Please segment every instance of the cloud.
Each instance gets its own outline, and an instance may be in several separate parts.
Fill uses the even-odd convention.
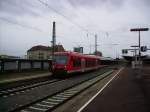
[[[110,45],[118,43],[118,51],[121,51],[122,48],[125,48],[133,44],[137,44],[138,38],[138,34],[130,32],[130,28],[135,27],[150,27],[150,23],[149,22],[150,18],[149,7],[150,3],[149,0],[144,0],[140,1],[134,0],[40,0],[48,4],[50,8],[42,4],[37,0],[0,0],[0,17],[4,18],[13,24],[0,20],[0,43],[1,41],[0,49],[0,53],[13,53],[13,55],[17,55],[24,54],[26,50],[34,45],[39,44],[50,45],[52,28],[52,23],[55,19],[56,23],[56,29],[57,43],[62,43],[67,50],[72,50],[72,48],[80,45],[84,47],[85,53],[89,53],[89,45],[94,43],[94,34],[98,34],[98,44],[100,44],[97,50],[101,50],[107,56],[115,56],[114,52],[117,46],[112,46]],[[148,44],[150,40],[149,36],[150,34],[149,32],[143,32],[142,35],[142,43]],[[39,29],[45,32],[45,33],[33,30],[31,29],[34,28]],[[85,31],[83,28],[88,30],[89,32]],[[10,41],[6,40],[12,40],[10,45]],[[21,25],[15,25],[19,23]],[[19,45],[19,51],[17,50]],[[88,36],[87,38],[87,33],[89,33]],[[108,32],[108,35],[105,33]],[[11,45],[11,48],[8,47]],[[94,47],[91,49],[94,50]]]
[[[67,0],[75,7],[90,7],[88,8],[101,7],[106,6],[108,8],[118,8],[122,6],[124,2],[124,0],[91,0],[93,1],[89,0]]]
[[[10,0],[1,0],[0,3],[0,8],[1,12],[3,12],[11,14],[16,16],[21,15],[26,15],[24,14],[30,15],[28,14],[32,15],[37,16],[37,13],[33,10],[33,6],[31,2],[31,4],[28,3],[28,0],[27,1],[19,0],[12,0],[14,1]]]

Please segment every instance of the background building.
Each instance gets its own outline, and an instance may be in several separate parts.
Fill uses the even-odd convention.
[[[96,55],[99,56],[103,56],[101,51],[97,51],[97,52],[92,53]]]
[[[0,55],[0,59],[20,59],[20,57],[18,56],[14,56],[4,55]]]
[[[56,45],[55,48],[55,52],[64,52],[65,50],[63,46],[61,45]]]
[[[83,47],[74,47],[74,52],[83,53]]]
[[[50,46],[36,45],[38,46],[34,46],[27,51],[27,58],[30,59],[51,59],[52,52],[52,48]],[[56,45],[55,48],[55,52],[61,52],[65,51],[62,45]]]

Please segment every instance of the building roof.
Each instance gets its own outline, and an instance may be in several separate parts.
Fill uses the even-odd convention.
[[[37,45],[38,46],[34,46],[28,50],[28,52],[31,51],[41,50],[48,51],[52,51],[52,48],[49,46]],[[62,45],[56,45],[55,48],[56,53],[57,52],[61,51],[65,51],[65,50]]]
[[[55,52],[64,52],[65,50],[62,45],[56,45],[55,48]]]
[[[51,51],[51,47],[47,46],[39,45],[35,46],[34,46],[27,51],[31,51],[42,50],[47,51]]]
[[[88,58],[99,58],[100,60],[100,57],[95,55],[86,55],[81,53],[69,51],[64,51],[66,52],[55,52],[56,55],[61,55],[59,54],[63,55],[67,55],[78,56]]]

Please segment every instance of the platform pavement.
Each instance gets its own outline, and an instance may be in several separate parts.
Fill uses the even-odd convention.
[[[110,82],[97,96],[88,102],[79,109],[78,112],[150,112],[150,67],[143,67],[142,69],[138,70],[139,69],[134,69],[127,67]]]
[[[52,75],[51,74],[51,72],[47,71],[31,71],[29,72],[12,73],[2,74],[0,76],[0,84],[9,83],[13,82],[26,80],[30,79],[34,79],[44,77]]]

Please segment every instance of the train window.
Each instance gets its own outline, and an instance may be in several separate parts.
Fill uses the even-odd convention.
[[[86,60],[86,67],[89,67],[97,65],[96,64],[96,60]]]
[[[65,55],[55,55],[54,58],[53,62],[57,64],[66,64],[67,60],[67,56]]]
[[[98,59],[98,65],[102,64],[101,63],[100,59],[99,61]]]
[[[81,59],[73,59],[73,66],[76,67],[81,66]]]

